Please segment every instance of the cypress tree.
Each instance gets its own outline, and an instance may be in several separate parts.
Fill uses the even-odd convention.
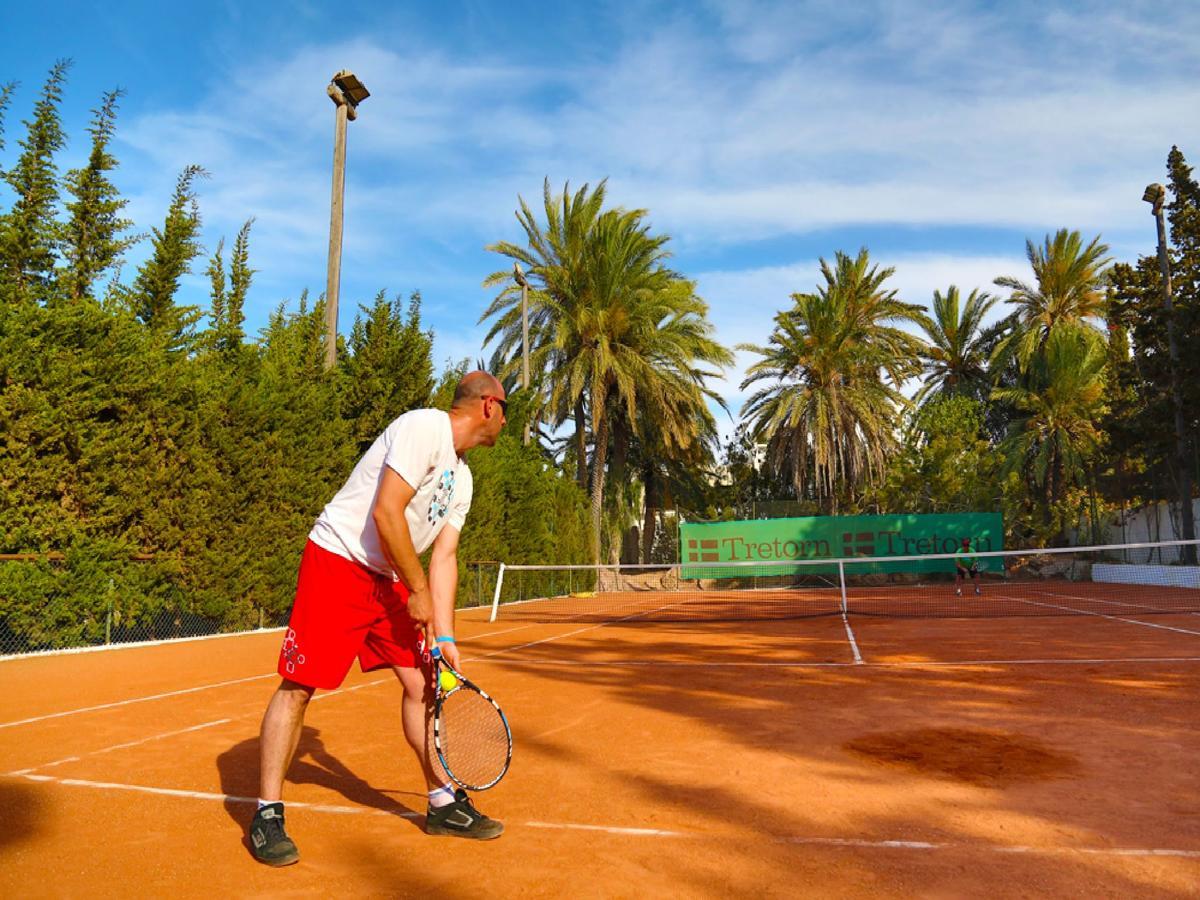
[[[38,302],[47,300],[53,283],[57,249],[61,240],[61,226],[55,216],[55,208],[59,197],[57,172],[54,161],[55,154],[65,146],[66,140],[61,128],[59,108],[66,76],[71,64],[69,60],[60,60],[51,69],[31,119],[26,121],[27,134],[20,144],[22,149],[15,166],[3,175],[17,198],[0,227],[0,284],[11,302]]]
[[[15,92],[16,86],[16,82],[9,82],[0,86],[0,151],[5,150],[4,129],[4,118],[13,93]],[[0,169],[0,177],[4,176],[3,169]]]
[[[1171,227],[1173,292],[1181,368],[1179,376],[1185,409],[1190,417],[1189,426],[1192,432],[1192,447],[1196,448],[1198,406],[1200,402],[1200,186],[1178,147],[1172,147],[1168,160],[1169,184],[1173,199],[1166,209]]]
[[[1115,486],[1120,500],[1161,499],[1171,493],[1175,475],[1175,437],[1173,428],[1163,426],[1173,421],[1174,414],[1162,279],[1156,251],[1152,250],[1134,265],[1120,264],[1112,268],[1109,316],[1110,334],[1117,331],[1130,342],[1131,352],[1115,363],[1116,393],[1109,423]],[[1171,202],[1166,206],[1170,227],[1168,254],[1170,259],[1179,359],[1179,383],[1183,396],[1192,465],[1197,467],[1192,483],[1200,483],[1200,470],[1196,458],[1198,432],[1197,407],[1200,399],[1200,189],[1178,146],[1171,149],[1167,162]]]
[[[361,307],[353,325],[348,343],[349,352],[342,362],[346,381],[343,414],[350,422],[360,450],[365,450],[392,419],[406,411],[427,406],[433,389],[432,350],[432,333],[422,329],[420,318],[420,293],[415,292],[411,295],[406,313],[400,300],[388,301],[381,290],[371,307]]]
[[[252,217],[244,223],[236,238],[230,262],[229,291],[222,327],[219,336],[219,345],[225,352],[231,352],[241,347],[244,340],[244,304],[256,270],[249,267],[249,234],[254,222]]]
[[[163,226],[152,230],[153,253],[138,271],[128,302],[138,319],[155,330],[178,341],[195,318],[193,309],[176,307],[175,298],[181,277],[188,273],[192,262],[201,251],[198,239],[201,223],[195,192],[195,180],[208,175],[199,165],[188,165],[179,176]]]
[[[68,172],[65,187],[75,200],[67,205],[68,218],[63,239],[63,254],[68,265],[61,275],[64,295],[75,302],[90,294],[94,283],[104,272],[118,263],[123,253],[136,242],[136,238],[120,236],[133,224],[120,216],[128,201],[121,198],[107,174],[117,168],[117,161],[107,150],[114,132],[117,103],[124,91],[114,90],[105,94],[99,109],[93,110],[94,118],[89,129],[92,136],[92,146],[86,166]]]
[[[223,259],[224,238],[220,238],[206,269],[206,274],[210,280],[210,328],[208,334],[208,343],[213,349],[217,348],[226,313],[226,276]]]
[[[249,267],[249,233],[254,220],[245,221],[236,238],[227,277],[223,258],[224,238],[220,239],[206,269],[210,282],[210,329],[203,344],[225,355],[234,355],[244,346],[244,304],[255,270]]]

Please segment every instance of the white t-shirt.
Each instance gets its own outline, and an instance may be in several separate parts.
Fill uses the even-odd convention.
[[[321,513],[308,537],[321,547],[385,575],[396,577],[383,551],[371,512],[385,464],[398,473],[417,492],[404,512],[417,554],[426,551],[447,523],[461,532],[472,500],[473,484],[468,464],[455,453],[449,415],[441,410],[422,409],[408,412],[391,422],[358,462],[347,481]]]

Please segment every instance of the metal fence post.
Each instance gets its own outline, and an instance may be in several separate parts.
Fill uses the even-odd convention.
[[[108,582],[105,636],[105,645],[111,645],[111,640],[113,609],[113,597],[115,590],[114,580],[111,577]]]

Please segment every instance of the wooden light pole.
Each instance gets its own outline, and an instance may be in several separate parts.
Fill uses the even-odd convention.
[[[369,96],[369,91],[348,69],[335,74],[327,88],[327,93],[336,106],[330,233],[327,274],[325,370],[331,370],[336,362],[336,347],[343,224],[346,138],[347,121],[357,119],[357,105]]]
[[[513,271],[514,279],[521,289],[522,346],[522,391],[528,391],[530,382],[529,359],[529,341],[527,308],[528,294],[528,282],[518,263],[514,262]],[[523,443],[527,446],[530,441],[530,421],[527,416],[524,430]]]

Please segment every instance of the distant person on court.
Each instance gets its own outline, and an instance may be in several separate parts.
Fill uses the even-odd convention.
[[[453,635],[459,536],[472,500],[473,482],[463,455],[475,446],[493,446],[506,420],[507,399],[497,378],[477,370],[461,378],[449,413],[432,409],[413,410],[395,419],[364,454],[345,483],[317,518],[301,558],[295,602],[277,666],[282,681],[269,703],[261,725],[261,764],[258,809],[249,831],[253,855],[261,862],[278,867],[299,861],[299,851],[284,829],[283,782],[298,745],[305,712],[314,690],[339,688],[357,655],[362,671],[391,668],[402,686],[401,717],[405,738],[418,757],[428,788],[427,833],[479,839],[498,838],[503,824],[480,813],[463,789],[456,790],[429,756],[426,729],[432,695],[428,659],[422,660],[421,646],[438,646],[453,669],[461,664]],[[427,576],[417,556],[433,546]]]
[[[978,560],[971,547],[970,538],[964,537],[961,542],[961,546],[955,557],[955,594],[961,597],[963,580],[969,575],[974,583],[974,594],[981,595],[979,565]]]

